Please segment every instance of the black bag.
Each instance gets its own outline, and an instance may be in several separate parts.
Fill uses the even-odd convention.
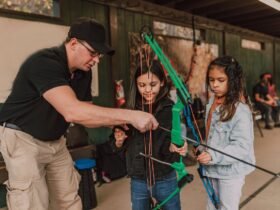
[[[127,173],[126,167],[125,152],[116,153],[114,152],[113,151],[109,141],[102,144],[97,145],[97,164],[99,175],[98,173],[98,178],[101,178],[101,172],[105,172],[106,176],[112,180],[120,178],[126,175]]]
[[[77,124],[73,124],[71,123],[65,134],[66,140],[66,144],[68,148],[75,148],[84,146],[88,145],[88,134],[84,126]]]
[[[195,96],[193,100],[192,108],[194,115],[196,119],[202,119],[204,116],[204,108],[203,104],[201,100],[198,96]]]

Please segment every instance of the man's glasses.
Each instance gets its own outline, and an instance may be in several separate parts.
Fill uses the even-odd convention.
[[[88,47],[87,47],[83,41],[82,40],[78,40],[79,43],[86,48],[92,57],[96,57],[101,58],[105,55],[103,54],[102,54],[96,51],[92,50]]]

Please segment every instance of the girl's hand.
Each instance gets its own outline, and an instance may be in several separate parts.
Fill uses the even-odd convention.
[[[170,152],[176,152],[182,156],[186,156],[187,152],[188,145],[186,141],[185,141],[183,146],[178,148],[175,144],[171,143],[169,148]]]
[[[212,159],[211,155],[206,151],[202,152],[199,156],[198,154],[197,160],[199,163],[204,164],[208,164]]]
[[[116,143],[116,147],[118,147],[118,148],[122,146],[124,142],[127,137],[127,136],[124,131],[118,128],[116,128],[114,132],[114,136],[116,140],[115,145]]]

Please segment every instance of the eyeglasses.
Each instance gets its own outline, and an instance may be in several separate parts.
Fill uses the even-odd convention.
[[[101,58],[105,55],[98,52],[91,49],[87,46],[85,44],[82,40],[78,40],[79,43],[86,48],[92,57],[96,57]]]

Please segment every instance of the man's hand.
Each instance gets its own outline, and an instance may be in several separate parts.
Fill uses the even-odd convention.
[[[157,128],[159,124],[153,115],[149,113],[140,111],[133,111],[132,114],[130,121],[131,119],[131,124],[137,129],[141,132],[144,132],[149,130],[153,130],[157,129]]]

